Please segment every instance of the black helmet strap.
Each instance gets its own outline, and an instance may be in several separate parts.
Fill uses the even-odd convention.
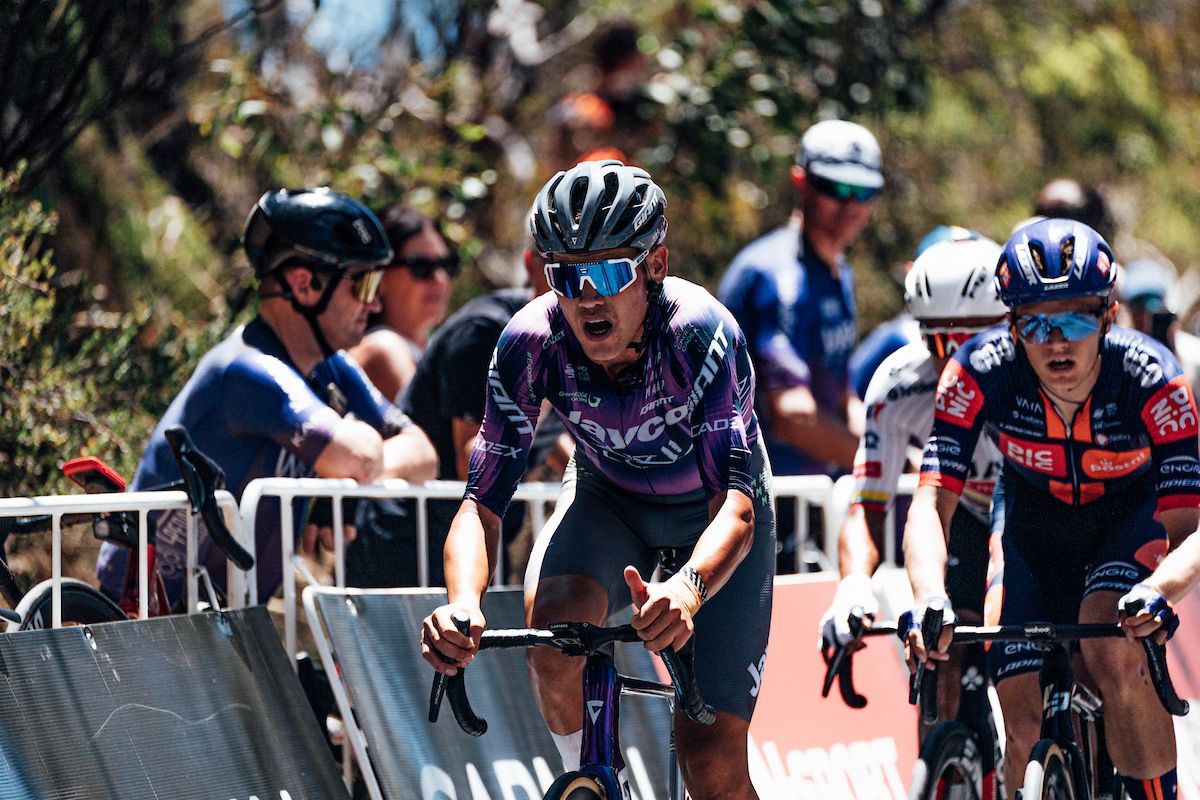
[[[318,318],[326,311],[345,273],[344,269],[335,267],[322,269],[323,265],[303,264],[314,276],[314,285],[317,273],[321,272],[328,276],[328,280],[317,303],[311,307],[300,304],[281,273],[281,269],[277,269],[275,274],[282,287],[280,291],[261,295],[262,298],[279,297],[289,300],[294,311],[306,320],[323,357],[327,358],[336,352],[329,344],[319,324]]]

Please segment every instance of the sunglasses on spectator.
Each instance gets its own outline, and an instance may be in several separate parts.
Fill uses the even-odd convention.
[[[1092,311],[1068,311],[1046,314],[1020,314],[1015,316],[1014,323],[1020,339],[1033,344],[1044,344],[1050,342],[1054,331],[1059,331],[1065,341],[1072,342],[1081,341],[1098,332],[1101,327],[1101,321],[1106,309],[1100,309]]]
[[[550,262],[545,265],[545,274],[548,284],[555,293],[568,299],[581,297],[585,285],[590,283],[598,295],[605,297],[615,296],[633,284],[636,278],[636,267],[646,259],[650,251],[646,249],[633,258],[617,258],[577,263],[562,263]]]
[[[867,202],[875,198],[881,192],[881,187],[867,187],[831,180],[809,172],[807,176],[807,182],[814,190],[823,195],[842,201],[852,200],[856,202]]]
[[[348,282],[353,293],[357,300],[364,304],[370,304],[375,300],[385,271],[382,266],[356,273],[346,273],[344,279]]]
[[[388,267],[406,267],[417,280],[427,280],[433,277],[438,269],[444,270],[451,279],[459,273],[461,266],[460,258],[456,252],[439,258],[414,257],[394,260]]]

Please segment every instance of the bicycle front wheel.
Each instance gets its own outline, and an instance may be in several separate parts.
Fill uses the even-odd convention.
[[[63,609],[62,620],[64,625],[87,625],[128,620],[127,615],[109,598],[90,584],[74,579],[63,579],[61,587]],[[21,623],[9,623],[7,631],[15,631],[51,628],[53,619],[52,581],[47,579],[34,586],[24,597],[15,610],[21,617]]]
[[[945,721],[935,726],[922,744],[919,758],[914,766],[909,793],[910,800],[981,800],[982,770],[981,754],[974,735],[968,727],[956,721]]]
[[[606,800],[606,796],[602,787],[592,778],[576,772],[561,775],[551,786],[545,795],[543,800]]]
[[[1036,743],[1025,772],[1022,794],[1023,800],[1076,800],[1077,794],[1075,785],[1067,758],[1061,747],[1055,742],[1043,739]]]

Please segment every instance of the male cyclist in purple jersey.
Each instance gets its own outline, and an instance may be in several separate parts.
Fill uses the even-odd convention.
[[[471,454],[466,495],[444,548],[448,602],[424,620],[422,653],[435,670],[452,675],[472,660],[485,622],[479,605],[494,566],[500,519],[520,478],[541,401],[548,399],[578,443],[554,515],[535,545],[526,577],[526,615],[531,625],[572,619],[600,624],[633,601],[633,623],[649,649],[680,648],[694,638],[696,680],[701,693],[718,711],[714,726],[699,726],[677,711],[675,722],[681,767],[692,798],[754,798],[747,762],[747,733],[765,662],[774,563],[774,531],[769,471],[753,409],[754,379],[744,338],[730,314],[701,287],[667,275],[665,197],[644,171],[615,161],[594,161],[555,175],[539,193],[530,216],[535,245],[547,257],[546,274],[552,290],[518,312],[502,333],[493,358],[485,417]],[[534,649],[528,658],[534,692],[568,770],[578,765],[582,721],[581,661]],[[675,575],[662,582],[647,582],[660,549],[676,551]],[[450,618],[456,610],[471,615],[470,637],[458,633]]]
[[[993,498],[992,529],[1002,533],[1003,579],[999,623],[1122,621],[1131,637],[1154,635],[1164,640],[1178,623],[1170,604],[1186,595],[1200,577],[1200,536],[1192,536],[1200,519],[1200,460],[1197,453],[1197,408],[1178,363],[1163,346],[1140,333],[1113,326],[1111,294],[1116,265],[1107,243],[1088,225],[1065,219],[1046,219],[1024,226],[1011,236],[996,267],[997,291],[1010,312],[1010,326],[985,332],[963,345],[939,376],[935,417],[905,534],[904,551],[920,619],[931,598],[945,598],[946,538],[979,434],[986,423],[996,427],[1005,464]],[[1106,639],[1081,642],[1082,659],[1104,698],[1107,748],[1132,800],[1174,800],[1177,791],[1175,742],[1172,724],[1146,675],[1143,649],[1128,641]],[[1040,652],[1030,647],[991,647],[988,664],[1000,698],[1007,736],[1005,782],[1011,796],[1019,788],[1041,721]],[[911,660],[945,661],[949,628],[933,651],[925,653],[918,630],[908,633]],[[1125,611],[1135,599],[1147,606],[1132,616]]]

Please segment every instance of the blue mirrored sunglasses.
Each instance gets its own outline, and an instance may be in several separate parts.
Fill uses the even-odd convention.
[[[1104,310],[1089,312],[1070,311],[1047,314],[1020,314],[1015,317],[1015,325],[1018,334],[1024,341],[1035,344],[1044,344],[1050,341],[1054,330],[1058,330],[1065,341],[1073,342],[1085,339],[1099,331]]]
[[[812,188],[821,194],[834,198],[841,201],[852,200],[859,202],[867,202],[875,198],[881,192],[881,187],[868,187],[830,180],[809,172],[807,179]]]
[[[634,283],[636,276],[636,267],[648,257],[649,249],[632,258],[605,259],[598,261],[575,263],[550,262],[545,265],[545,274],[549,285],[556,294],[572,300],[582,295],[585,284],[590,283],[598,294],[603,297],[614,297]]]

